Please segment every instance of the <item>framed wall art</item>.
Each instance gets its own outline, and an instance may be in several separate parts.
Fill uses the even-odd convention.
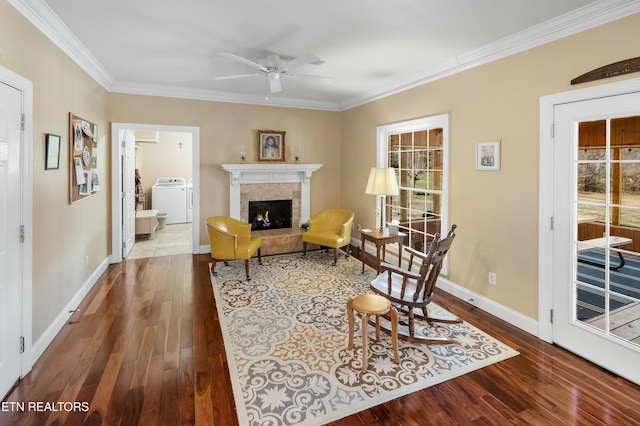
[[[97,176],[97,125],[81,118],[70,113],[69,119],[70,149],[70,159],[69,202],[74,203],[95,194],[98,190],[100,186],[94,186],[94,176]]]
[[[500,170],[500,141],[489,141],[485,142],[478,142],[476,149],[476,170]]]
[[[258,131],[258,139],[259,161],[285,161],[285,131]]]
[[[48,133],[46,134],[45,165],[45,170],[59,169],[59,163],[60,149],[61,137],[58,135]]]

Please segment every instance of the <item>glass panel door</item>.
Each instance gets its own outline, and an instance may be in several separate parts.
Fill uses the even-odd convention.
[[[576,319],[605,333],[640,346],[640,169],[640,168],[640,115],[577,122],[578,136],[576,157],[577,183],[574,198],[577,213],[576,264]]]
[[[553,294],[553,339],[555,343],[640,385],[640,238],[640,93],[622,95],[555,106],[554,116],[556,131],[554,142],[554,193]]]

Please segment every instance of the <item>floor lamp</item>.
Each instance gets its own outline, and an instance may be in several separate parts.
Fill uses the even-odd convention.
[[[371,194],[380,197],[380,208],[379,212],[380,220],[380,232],[383,232],[384,227],[382,214],[382,210],[384,206],[384,197],[389,196],[398,195],[399,191],[396,179],[395,170],[394,168],[372,168],[369,177],[365,192],[367,194]]]

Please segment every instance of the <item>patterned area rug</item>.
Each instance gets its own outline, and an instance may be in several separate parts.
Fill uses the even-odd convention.
[[[370,266],[361,274],[361,263],[355,259],[340,257],[337,266],[331,266],[332,252],[315,251],[302,258],[300,253],[265,257],[262,266],[251,260],[251,282],[244,281],[244,262],[219,263],[216,267],[217,276],[212,276],[212,284],[223,333],[239,421],[240,425],[314,425],[329,422],[514,356],[517,352],[467,323],[459,324],[424,326],[424,332],[444,335],[453,340],[453,344],[428,346],[399,340],[400,365],[394,363],[390,336],[382,332],[380,342],[375,341],[375,326],[367,327],[369,338],[367,371],[362,373],[360,321],[357,315],[353,350],[348,350],[347,298],[369,292],[369,283],[376,275]],[[448,314],[445,310],[432,304],[436,314]]]

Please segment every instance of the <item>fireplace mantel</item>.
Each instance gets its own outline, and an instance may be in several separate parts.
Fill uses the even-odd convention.
[[[322,167],[322,164],[268,164],[254,163],[248,164],[223,164],[221,165],[224,170],[230,173],[231,177],[231,184],[234,185],[248,183],[263,183],[272,182],[277,183],[309,181],[313,172]]]
[[[312,173],[322,167],[322,164],[300,164],[278,163],[244,163],[242,164],[222,164],[221,167],[230,174],[229,184],[230,186],[230,203],[229,208],[231,217],[240,220],[240,203],[241,195],[240,186],[244,184],[296,183],[300,183],[301,194],[300,207],[300,223],[293,226],[297,226],[309,220],[310,214],[310,184]]]

